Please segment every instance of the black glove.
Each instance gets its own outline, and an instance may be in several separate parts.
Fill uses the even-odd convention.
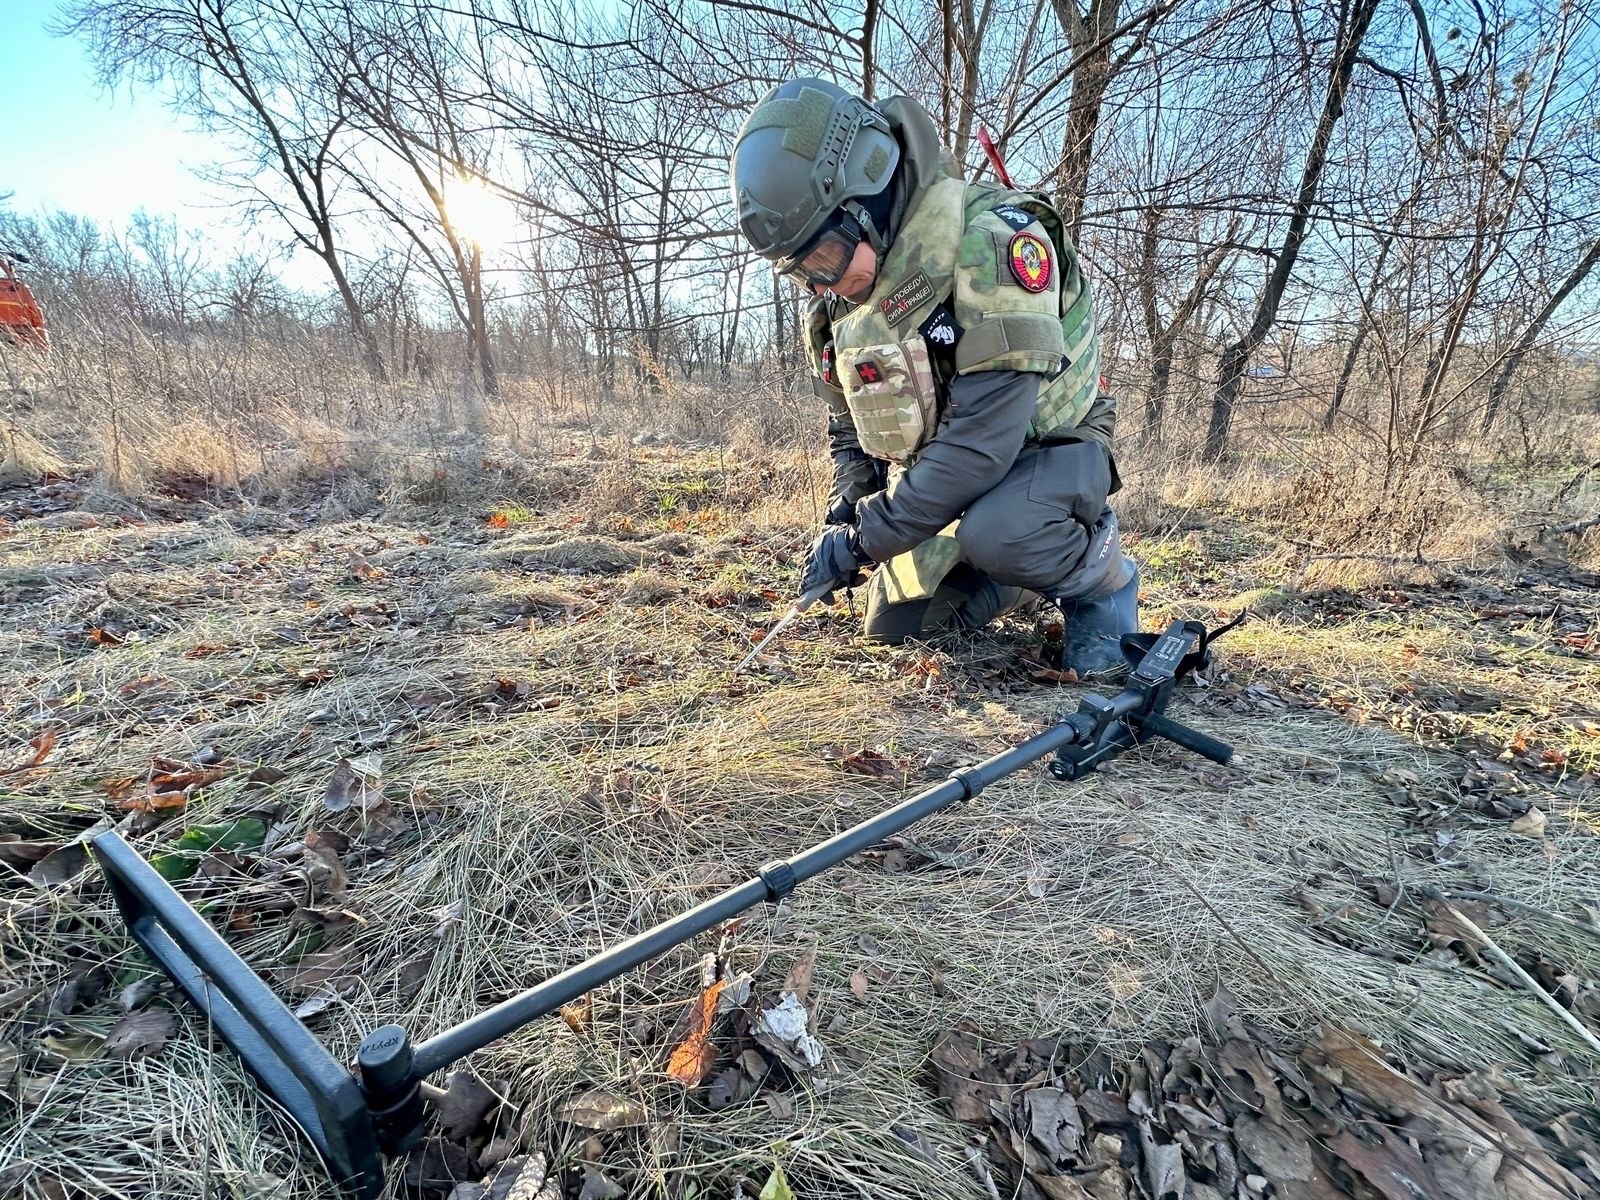
[[[856,529],[847,525],[831,525],[824,529],[807,554],[800,584],[800,592],[803,596],[825,588],[828,600],[835,589],[859,586],[866,579],[860,568],[872,561],[861,550]]]
[[[841,495],[834,498],[830,503],[824,514],[823,525],[828,526],[853,526],[856,522],[856,514],[857,500],[848,499]]]

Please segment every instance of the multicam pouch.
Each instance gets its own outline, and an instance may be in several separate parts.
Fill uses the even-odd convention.
[[[861,448],[870,455],[901,463],[917,453],[930,439],[938,423],[938,398],[934,372],[926,342],[919,334],[904,342],[893,342],[841,351],[837,369]]]

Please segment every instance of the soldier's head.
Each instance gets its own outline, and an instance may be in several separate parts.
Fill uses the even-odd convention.
[[[773,262],[778,270],[812,292],[831,290],[853,298],[869,292],[887,244],[893,178],[902,152],[885,116],[866,101],[822,79],[804,78],[778,85],[757,104],[736,139],[729,171],[738,226],[757,253]]]

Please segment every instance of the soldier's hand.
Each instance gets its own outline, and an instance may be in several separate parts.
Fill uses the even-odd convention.
[[[857,501],[848,499],[841,495],[833,499],[824,513],[823,525],[828,526],[853,526],[856,522]]]
[[[872,561],[861,550],[857,533],[852,525],[829,525],[821,534],[807,553],[800,583],[801,596],[825,590],[829,594],[836,589],[859,586],[866,579],[860,568]]]

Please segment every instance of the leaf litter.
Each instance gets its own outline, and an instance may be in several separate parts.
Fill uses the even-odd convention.
[[[1580,775],[1546,756],[1592,737],[1576,724],[1552,747],[1549,725],[1463,761],[1422,757],[1412,745],[1282,703],[1289,692],[1253,684],[1200,705],[1195,723],[1240,742],[1251,772],[1213,770],[1156,747],[1082,788],[1018,777],[802,890],[727,965],[754,983],[731,1010],[718,998],[711,1068],[692,1089],[668,1078],[670,1014],[702,997],[689,949],[596,994],[577,1031],[554,1019],[486,1052],[478,1068],[509,1086],[464,1140],[434,1139],[413,1176],[421,1194],[443,1196],[462,1186],[576,1195],[595,1175],[634,1194],[659,1168],[678,1178],[743,1172],[751,1196],[777,1174],[767,1146],[798,1133],[780,1168],[794,1194],[985,1195],[968,1139],[915,1070],[935,1028],[977,1015],[1000,1043],[1037,1029],[1093,1030],[1110,1065],[1081,1091],[1064,1079],[1084,1134],[1060,1098],[1018,1100],[1032,1160],[1055,1155],[1042,1195],[1125,1182],[1138,1195],[1170,1182],[1185,1131],[1226,1120],[1243,1196],[1284,1193],[1251,1188],[1255,1152],[1299,1185],[1304,1156],[1267,1111],[1232,1114],[1152,1089],[1136,1102],[1122,1077],[1150,1040],[1173,1046],[1211,974],[1228,972],[1274,1046],[1305,1036],[1307,994],[1371,1030],[1427,1084],[1474,1080],[1581,1163],[1594,1132],[1572,1096],[1588,1093],[1581,1049],[1460,937],[1432,948],[1453,958],[1430,964],[1415,884],[1446,882],[1509,895],[1563,917],[1582,912],[1574,886],[1595,861],[1573,814]],[[318,1012],[324,1037],[353,1035],[399,1006],[440,1027],[572,963],[575,954],[636,930],[634,912],[667,914],[728,867],[735,878],[879,807],[938,760],[938,775],[1023,737],[1061,703],[1026,684],[1010,631],[981,636],[928,672],[922,651],[862,651],[828,621],[798,634],[794,654],[825,654],[830,670],[725,694],[698,681],[709,653],[743,646],[737,611],[702,609],[664,641],[658,616],[614,605],[622,584],[582,582],[584,621],[530,624],[478,586],[526,590],[526,579],[481,558],[470,533],[437,532],[451,568],[380,556],[372,526],[262,535],[304,562],[253,569],[252,588],[228,590],[222,625],[105,619],[123,647],[41,640],[23,691],[0,697],[28,735],[62,727],[44,770],[5,777],[34,825],[4,823],[0,847],[67,847],[94,813],[45,829],[76,801],[68,783],[85,766],[139,780],[157,755],[210,771],[193,746],[225,745],[232,774],[188,791],[185,805],[109,812],[113,818],[179,816],[140,848],[170,855],[185,832],[261,822],[259,842],[184,848],[195,870],[177,883],[261,970],[289,969],[295,1000],[337,996]],[[1560,1002],[1593,1023],[1596,960],[1574,930],[1490,904],[1486,926]],[[285,1195],[315,1195],[319,1176],[262,1127],[251,1089],[224,1055],[212,1115],[254,1173],[288,1178]],[[76,1167],[127,1190],[143,1168],[127,1154],[149,1119],[97,1082],[124,1140],[108,1142],[60,1106],[29,1128],[70,1133]],[[25,981],[56,979],[67,968],[66,903],[89,910],[123,946],[92,874],[75,873],[73,890],[18,923]],[[85,1026],[51,1031],[42,1063],[88,1073],[121,1067],[102,1047],[120,1012],[113,986],[63,1018]],[[363,760],[365,739],[397,718],[405,724],[384,756],[431,801],[386,797],[381,762],[323,808],[330,764]],[[188,1013],[143,1066],[159,1096],[193,1095],[195,1033]],[[806,1035],[828,1043],[820,1069],[754,1039],[763,1015],[793,1006],[804,1008]],[[1239,945],[1170,873],[1129,848],[1161,851],[1287,984],[1241,969]],[[571,1175],[512,1161],[519,1145],[555,1155],[569,1132],[595,1144]],[[147,723],[125,731],[66,702],[98,684]],[[362,605],[321,601],[351,575],[347,545],[385,573],[359,581]],[[1415,767],[1401,807],[1372,803],[1368,775]],[[1265,1098],[1247,1056],[1229,1051],[1227,1085]],[[41,1038],[7,1016],[3,1034],[30,1061]],[[1362,1146],[1403,1155],[1368,1125],[1343,1128]],[[1547,819],[1539,838],[1508,829],[1534,808]],[[317,822],[337,824],[348,842],[313,845]],[[629,784],[577,804],[593,777]],[[1010,1177],[984,1146],[978,1158],[991,1181]],[[251,667],[256,645],[272,648],[275,674]],[[180,739],[162,706],[197,723]],[[835,746],[876,748],[848,767]],[[1449,834],[1452,861],[1438,861],[1433,833]],[[1298,888],[1320,905],[1320,918],[1288,898]],[[989,1086],[967,1099],[998,1104],[1008,1093]],[[0,850],[35,865],[54,851]],[[157,688],[147,653],[169,654]],[[686,569],[716,568],[702,545]],[[175,1170],[199,1170],[164,1141]],[[1275,1081],[1286,1114],[1301,1102]]]
[[[1573,1145],[1600,1132],[1600,1120],[1591,1108],[1533,1121],[1518,1118],[1503,1102],[1504,1082],[1485,1075],[1422,1070],[1399,1062],[1366,1035],[1331,1025],[1294,1047],[1240,1018],[1234,998],[1223,992],[1212,998],[1204,1031],[1180,1041],[1152,1040],[1132,1063],[1117,1063],[1102,1049],[1074,1037],[997,1044],[959,1027],[940,1035],[933,1053],[935,1088],[955,1119],[982,1128],[987,1170],[1018,1197],[1250,1198],[1271,1195],[1308,1200],[1575,1200],[1594,1194],[1596,1161],[1590,1152],[1572,1153]]]

